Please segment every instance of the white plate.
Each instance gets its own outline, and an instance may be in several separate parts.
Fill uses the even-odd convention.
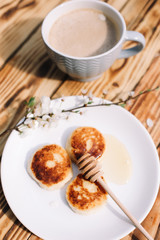
[[[128,209],[140,222],[146,217],[154,203],[158,191],[159,183],[159,160],[157,152],[151,137],[141,123],[131,114],[123,108],[116,106],[102,107],[84,108],[84,115],[72,114],[71,120],[63,120],[59,123],[57,128],[53,128],[48,130],[42,129],[33,130],[32,134],[23,138],[14,130],[9,137],[3,152],[1,171],[2,184],[5,196],[12,210],[19,220],[33,233],[46,240],[82,240],[86,240],[90,239],[95,240],[99,239],[104,240],[116,240],[122,238],[134,229],[133,225],[112,200],[108,196],[108,201],[106,205],[96,213],[87,216],[76,214],[70,209],[65,199],[65,194],[66,186],[60,190],[52,191],[48,191],[41,188],[28,174],[26,170],[27,162],[35,151],[43,145],[55,143],[65,147],[66,140],[69,134],[76,128],[80,126],[92,126],[97,128],[103,133],[111,134],[124,143],[132,159],[133,167],[133,173],[129,182],[124,185],[109,184],[112,190]],[[70,97],[65,98],[64,107],[68,108],[74,106],[83,99],[80,97]],[[77,175],[77,169],[73,165],[74,175]]]

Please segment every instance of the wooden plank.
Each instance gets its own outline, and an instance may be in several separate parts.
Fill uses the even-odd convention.
[[[159,193],[153,208],[152,209],[145,220],[142,224],[144,228],[148,231],[153,238],[155,238],[156,234],[157,234],[158,228],[160,221],[160,190]],[[134,232],[134,234],[137,238],[142,240],[146,240],[146,238],[136,229]]]
[[[13,239],[16,235],[16,233],[20,230],[25,231],[21,229],[21,223],[16,219],[14,223],[8,231],[7,234],[6,232],[3,238],[4,239],[8,239],[6,240],[10,239]]]
[[[0,73],[1,77],[0,88],[0,113],[1,117],[0,128],[0,132],[4,131],[4,129],[8,128],[16,124],[24,114],[24,106],[23,102],[27,99],[32,96],[39,96],[46,95],[50,96],[61,84],[66,75],[58,70],[53,62],[49,58],[44,45],[42,41],[40,33],[40,29],[38,29],[31,38],[9,62],[5,66]],[[0,151],[2,151],[6,137],[0,139]]]
[[[127,30],[135,30],[135,28],[140,21],[142,21],[139,19],[143,19],[146,15],[148,11],[151,11],[152,7],[156,4],[157,0],[144,0],[140,1],[134,0],[130,0],[132,1],[128,1],[127,6],[122,8],[121,13],[123,16],[125,20],[127,28]],[[157,7],[158,9],[158,5],[156,5]]]
[[[115,8],[119,11],[124,7],[126,6],[126,3],[127,5],[129,1],[125,0],[118,1],[116,0],[109,0],[107,1],[108,0],[104,1],[106,2]]]
[[[159,190],[158,196],[155,202],[153,207],[150,212],[146,218],[143,222],[142,225],[150,234],[155,240],[157,239],[158,240],[157,236],[159,235],[159,231],[160,213],[160,192]],[[146,239],[141,232],[137,229],[135,231],[131,233],[127,236],[120,240],[137,240],[135,239],[142,240],[146,240]]]
[[[1,1],[0,10],[0,44],[1,48],[0,61],[0,67],[2,67],[6,61],[13,53],[32,33],[38,27],[39,27],[45,16],[48,12],[58,4],[62,2],[61,0],[47,1],[47,3],[44,8],[44,1],[42,0],[21,0],[23,1],[16,0],[14,1],[10,0],[5,3],[5,1]]]
[[[5,236],[4,239],[11,240],[12,239],[16,239],[20,240],[27,239],[30,237],[30,233],[24,226],[20,226],[22,227],[17,228],[17,232],[16,230],[12,236],[8,236],[9,231]]]
[[[0,218],[0,239],[3,239],[6,233],[10,228],[13,224],[13,223],[16,219],[16,218],[13,214],[11,210],[8,210],[7,213]]]
[[[41,240],[43,239],[39,238],[36,236],[32,234],[29,239],[32,240]]]
[[[154,82],[159,84],[159,80],[158,76],[159,72],[159,58],[157,58],[153,61],[152,65],[147,74],[145,74],[147,69],[158,51],[159,26],[155,31],[154,26],[158,24],[159,16],[159,10],[157,10],[158,4],[152,6],[152,10],[144,18],[143,14],[139,14],[141,17],[137,19],[136,23],[134,25],[134,17],[132,13],[131,16],[133,17],[127,16],[128,22],[132,20],[131,28],[134,27],[145,33],[147,40],[147,49],[145,49],[143,53],[126,61],[117,61],[110,70],[106,71],[100,79],[92,83],[82,83],[71,81],[66,81],[53,96],[80,94],[82,88],[87,88],[89,92],[91,89],[96,96],[101,96],[103,88],[109,90],[108,99],[117,99],[126,95],[131,90],[135,88],[136,92],[155,86]],[[50,62],[46,54],[39,54],[44,59],[40,61],[36,54],[34,65],[28,62],[34,58],[31,53],[27,61],[27,46],[32,51],[31,45],[34,43],[35,48],[36,46],[36,41],[39,42],[37,33],[36,31],[32,38],[24,45],[25,53],[23,55],[23,50],[17,52],[13,59],[7,63],[2,73],[4,78],[2,82],[3,86],[2,101],[1,107],[5,107],[1,113],[4,125],[2,127],[4,130],[5,126],[5,120],[9,127],[16,122],[23,114],[24,109],[21,103],[23,100],[29,96],[36,95],[40,96],[42,94],[50,96],[60,86],[61,82],[59,79],[65,79],[65,73],[64,75],[53,66],[45,72],[37,73],[41,69],[41,65],[50,66]],[[143,104],[140,105],[141,101],[138,99],[132,107],[128,106],[129,110],[133,112],[142,122],[145,126],[147,117],[153,118],[155,115],[153,127],[148,129],[157,145],[158,145],[159,130],[160,128],[159,121],[157,125],[157,120],[159,116],[158,106],[157,104],[159,100],[158,93],[150,93],[147,97],[143,99]],[[15,224],[15,218],[13,214],[10,210],[7,210],[4,198],[4,196],[2,197],[3,209],[6,208],[6,214],[9,214],[10,218],[4,219],[3,212],[0,220],[0,224],[6,223],[5,228],[3,228],[3,236],[7,237],[4,239],[20,239],[28,239],[28,233]],[[122,14],[125,13],[128,4],[121,4],[122,10]],[[6,85],[11,88],[8,95],[5,89]],[[53,79],[59,82],[54,88],[53,86]],[[130,240],[133,234],[131,234],[124,240]],[[131,6],[134,1],[129,1],[129,8],[132,9]],[[144,106],[148,113],[147,112],[143,118]],[[136,85],[141,79],[141,82],[136,89]],[[27,89],[21,90],[21,89],[24,85]],[[140,21],[140,28],[136,27]],[[154,102],[156,102],[155,106],[151,108]],[[39,239],[37,238],[32,235],[33,239]],[[140,66],[136,67],[138,61]],[[35,78],[35,82],[30,80]],[[139,233],[134,232],[134,236]],[[11,121],[7,122],[9,117]],[[143,67],[145,63],[147,67]],[[143,82],[142,80],[143,74],[144,75]],[[7,232],[10,228],[11,232]],[[142,7],[141,8],[144,14],[144,11]],[[38,44],[39,47],[43,45]],[[58,72],[54,72],[55,69]],[[13,119],[15,116],[15,122]],[[128,70],[131,68],[132,71]],[[30,73],[28,77],[28,72]],[[148,59],[149,54],[150,58]]]
[[[141,96],[133,105],[129,106],[128,105],[128,110],[132,112],[141,122],[147,129],[151,135],[154,141],[156,147],[158,145],[160,141],[159,137],[160,135],[160,90],[154,92],[153,92],[152,92],[146,95]],[[135,90],[137,93],[145,89],[149,89],[154,88],[158,86],[160,86],[160,67],[159,69],[160,61],[160,56],[156,57],[152,63],[152,64],[147,72],[138,85]],[[152,127],[148,127],[146,121],[149,117],[153,122],[153,126]]]

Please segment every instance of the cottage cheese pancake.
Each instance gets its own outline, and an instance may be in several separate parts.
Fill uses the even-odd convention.
[[[35,181],[39,183],[40,186],[46,189],[51,190],[55,189],[60,188],[67,182],[70,180],[73,174],[72,173],[71,162],[69,157],[66,151],[61,146],[54,144],[45,146],[41,149],[40,149],[36,152],[31,160],[28,165],[28,171],[29,173]]]
[[[76,129],[75,129],[71,135],[68,139],[66,145],[66,149],[69,154],[70,158],[74,161],[75,161],[81,157],[86,153],[89,153],[90,155],[95,157],[96,159],[101,160],[102,157],[106,147],[105,140],[103,136],[96,128],[90,127],[80,127]]]
[[[71,209],[77,213],[84,214],[86,214],[92,212],[94,212],[106,203],[107,195],[107,194],[98,184],[94,183],[92,183],[88,180],[84,179],[82,175],[80,173],[69,185],[67,188],[66,194],[66,198],[70,207],[73,208]]]
[[[57,50],[65,54],[76,57],[83,57],[94,56],[105,52],[112,48],[116,44],[118,40],[118,33],[116,25],[106,16],[100,11],[92,9],[78,9],[65,14],[57,19],[53,24],[50,30],[48,40],[51,46]]]

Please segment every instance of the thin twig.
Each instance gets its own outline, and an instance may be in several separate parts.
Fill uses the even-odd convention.
[[[91,107],[106,106],[117,105],[119,106],[121,104],[126,104],[129,100],[133,100],[144,94],[148,93],[152,91],[158,90],[160,88],[158,87],[157,87],[153,89],[144,90],[146,91],[141,92],[135,96],[131,96],[127,97],[127,99],[126,100],[122,100],[115,102],[108,103],[104,103],[92,105],[83,104],[83,105],[70,109],[66,110],[63,110],[63,112],[74,112],[74,110],[80,109],[86,107]]]
[[[140,96],[159,89],[159,86],[153,89],[149,89],[142,92],[134,96],[129,96],[124,100],[120,100],[116,102],[107,103],[95,104],[88,104],[92,102],[84,103],[83,105],[75,107],[70,109],[66,109],[62,110],[63,114],[65,111],[65,113],[69,112],[74,113],[80,112],[78,111],[76,112],[75,110],[80,110],[78,109],[84,108],[104,106],[118,105],[119,106],[125,105],[129,100],[133,100],[138,98]],[[28,104],[27,102],[25,103],[27,107],[26,113],[22,122],[15,126],[11,128],[7,129],[3,132],[0,135],[0,137],[2,137],[9,132],[13,131],[11,130],[16,130],[20,132],[19,127],[24,124],[25,120],[27,119],[28,109],[30,106],[34,111],[35,98],[33,97],[29,100]],[[30,118],[31,120],[35,120],[37,118],[41,118],[46,114],[39,116]],[[53,115],[54,115],[54,113],[50,114]]]
[[[23,121],[24,122],[22,122],[11,128],[7,129],[3,132],[0,134],[0,137],[6,136],[4,135],[7,134],[7,133],[13,131],[11,130],[15,130],[19,131],[18,127],[22,125],[22,123],[23,125],[26,119],[26,116]]]

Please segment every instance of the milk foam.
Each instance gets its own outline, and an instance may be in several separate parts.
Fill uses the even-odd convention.
[[[97,55],[105,52],[112,48],[116,44],[118,40],[118,33],[115,24],[106,16],[100,11],[89,9],[79,9],[70,12],[62,16],[55,21],[52,26],[49,35],[48,40],[51,46],[57,50],[63,53],[71,56],[80,57],[85,57]]]

